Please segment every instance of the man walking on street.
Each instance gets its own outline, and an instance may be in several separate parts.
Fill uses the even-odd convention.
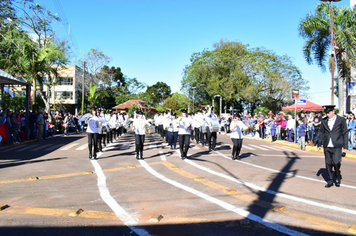
[[[335,185],[336,187],[340,187],[342,177],[340,169],[341,165],[342,149],[344,149],[344,153],[346,153],[348,146],[348,131],[345,119],[335,114],[334,105],[324,106],[325,111],[327,118],[321,121],[321,123],[318,138],[318,147],[320,151],[322,144],[324,148],[325,163],[326,167],[328,180],[325,186],[327,188],[333,186],[333,178],[332,167],[334,167],[336,180]]]

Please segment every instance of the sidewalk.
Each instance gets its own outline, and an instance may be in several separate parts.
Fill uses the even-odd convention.
[[[299,149],[299,145],[300,144],[287,141],[277,140],[275,142],[271,143],[271,139],[270,138],[260,139],[255,137],[249,136],[243,136],[250,139],[253,139],[268,142],[272,144],[278,144],[286,146],[293,147],[297,149]],[[323,153],[323,149],[319,150],[318,149],[316,146],[312,146],[306,145],[305,150],[307,151]],[[356,159],[356,152],[355,150],[353,151],[347,151],[345,157],[347,158]],[[221,134],[225,135],[222,131]],[[229,137],[229,134],[225,134],[228,135]]]

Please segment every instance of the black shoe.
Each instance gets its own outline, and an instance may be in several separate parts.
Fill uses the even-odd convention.
[[[92,157],[93,156],[89,155],[89,159],[92,159]]]
[[[217,151],[216,150],[215,146],[214,148],[212,148],[213,151]]]
[[[185,156],[183,155],[181,155],[181,159],[184,160],[185,158]]]
[[[209,146],[209,152],[213,151],[212,150]]]
[[[238,154],[235,159],[240,160],[240,158]]]
[[[325,186],[325,188],[329,188],[333,186],[333,183],[327,183]]]
[[[97,155],[94,155],[93,158],[95,160],[97,160]]]
[[[235,160],[235,158],[232,154],[232,158],[231,156],[232,160]]]
[[[136,154],[136,159],[139,160],[139,156],[140,155]]]
[[[342,180],[336,179],[335,185],[336,187],[340,187],[341,181]]]

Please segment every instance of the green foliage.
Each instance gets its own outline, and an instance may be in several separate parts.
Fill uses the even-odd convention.
[[[162,82],[157,82],[157,83],[151,86],[148,86],[146,91],[145,94],[146,94],[145,96],[149,98],[152,102],[152,103],[156,105],[156,104],[163,103],[163,101],[171,95],[171,88],[166,83]]]
[[[182,87],[192,101],[192,91],[195,87],[195,104],[210,104],[214,95],[221,95],[227,106],[231,105],[235,107],[235,103],[240,107],[244,105],[252,110],[257,106],[265,106],[271,109],[280,109],[284,102],[290,100],[290,92],[291,88],[295,88],[305,92],[308,89],[307,82],[303,80],[300,72],[298,68],[294,66],[290,58],[286,56],[279,56],[272,52],[264,49],[256,48],[251,48],[239,42],[230,42],[222,40],[214,45],[214,50],[205,50],[199,53],[194,53],[191,57],[191,64],[185,67],[182,83]]]
[[[172,96],[172,98],[176,99],[178,101],[179,105],[179,110],[182,109],[186,108],[188,107],[189,99],[186,95],[178,93],[179,92],[175,92]],[[194,104],[197,105],[197,102]]]
[[[331,58],[329,55],[329,51],[331,47],[331,31],[330,23],[331,13],[330,5],[325,3],[319,3],[314,13],[308,13],[305,18],[302,19],[299,26],[299,33],[305,40],[303,48],[303,53],[306,60],[309,64],[316,62],[319,67],[324,71],[327,66],[331,71]],[[345,81],[349,81],[350,77],[350,72],[349,68],[352,66],[355,67],[356,45],[356,8],[350,9],[346,6],[341,8],[333,5],[333,26],[334,36],[335,54],[338,78],[338,84],[343,85],[343,86],[337,86],[337,92],[333,91],[337,96],[344,93],[344,85]],[[339,96],[339,103],[340,111],[343,115],[345,102],[343,96]]]
[[[104,89],[99,89],[97,92],[97,85],[93,83],[90,84],[88,100],[91,104],[93,106],[101,106],[101,105],[103,98],[108,97],[110,97],[109,96],[108,92]]]
[[[128,108],[128,112],[130,115],[134,115],[134,113],[135,113],[137,109],[137,105],[135,102],[134,105],[133,103],[129,109]]]
[[[253,114],[257,114],[257,115],[261,112],[262,112],[264,116],[268,115],[268,114],[270,110],[269,108],[265,107],[261,107],[263,106],[259,107],[255,109],[254,108]]]
[[[176,111],[180,110],[180,106],[178,101],[174,98],[170,97],[168,97],[165,101],[163,105],[163,107],[166,107],[166,109],[170,109],[174,112],[178,112]]]

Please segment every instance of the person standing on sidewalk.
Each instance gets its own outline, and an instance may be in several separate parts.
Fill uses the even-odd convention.
[[[327,180],[326,188],[333,186],[333,174],[332,169],[334,166],[336,180],[335,185],[336,187],[340,187],[342,177],[340,169],[341,165],[342,149],[344,149],[344,153],[346,153],[348,146],[348,131],[346,121],[345,119],[335,114],[334,105],[329,105],[324,107],[327,118],[321,121],[317,145],[319,150],[321,149],[321,145],[323,145],[328,180]]]
[[[356,125],[356,121],[352,112],[349,112],[348,116],[347,125],[349,131],[348,138],[348,150],[351,151],[353,150],[355,141],[355,135]]]
[[[276,136],[277,140],[281,140],[281,130],[282,118],[278,112],[276,115],[275,121],[276,131]]]
[[[306,139],[305,141],[306,134],[306,129],[307,129],[302,119],[299,119],[298,122],[298,134],[297,134],[299,138],[299,147],[302,151],[306,151],[305,150]]]
[[[44,130],[44,126],[45,122],[43,114],[44,112],[45,111],[41,110],[40,109],[39,114],[36,121],[37,129],[37,140],[40,142],[44,140],[43,137]]]

